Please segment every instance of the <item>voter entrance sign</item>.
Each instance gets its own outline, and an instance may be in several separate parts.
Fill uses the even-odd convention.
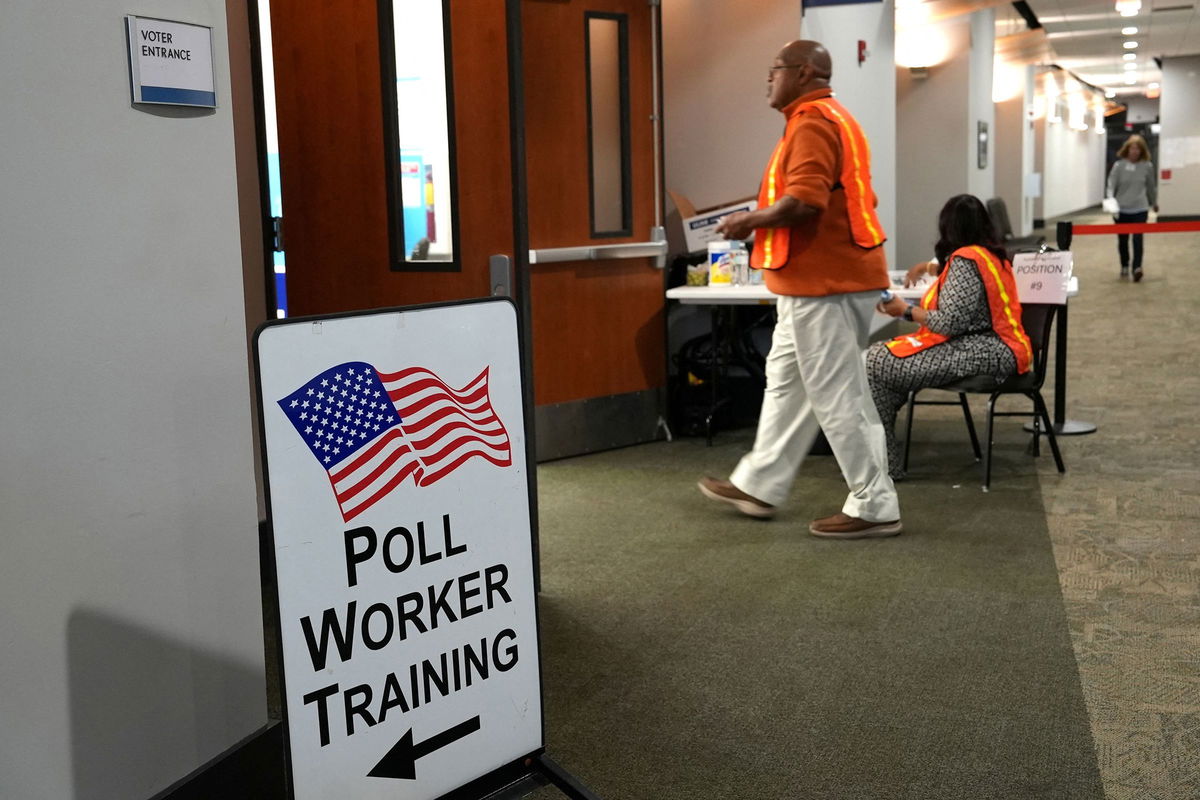
[[[126,17],[126,29],[129,59],[131,98],[133,103],[190,106],[209,108],[216,106],[215,79],[213,64],[212,30],[208,26],[131,15]]]
[[[300,800],[338,798],[404,800],[435,799],[536,752],[544,746],[531,537],[531,515],[516,310],[506,299],[267,323],[256,335],[256,354],[278,598],[286,730],[292,796]]]

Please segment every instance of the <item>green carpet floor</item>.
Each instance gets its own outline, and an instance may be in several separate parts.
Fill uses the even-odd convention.
[[[806,535],[808,520],[839,510],[845,490],[832,457],[808,459],[785,511],[771,523],[752,520],[702,498],[693,484],[702,473],[725,476],[750,443],[748,431],[722,434],[712,449],[695,439],[653,444],[539,466],[543,585],[540,603],[548,752],[607,800],[691,798],[1103,798],[1102,790],[1033,462],[1013,420],[999,440],[992,492],[984,495],[960,418],[924,424],[919,417],[911,481],[900,485],[906,535],[890,540],[829,542]]]

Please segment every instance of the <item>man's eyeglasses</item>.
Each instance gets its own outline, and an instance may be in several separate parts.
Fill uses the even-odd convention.
[[[768,79],[773,79],[776,70],[780,70],[796,68],[801,68],[808,65],[806,64],[787,64],[783,65],[778,65],[769,67],[768,72]]]

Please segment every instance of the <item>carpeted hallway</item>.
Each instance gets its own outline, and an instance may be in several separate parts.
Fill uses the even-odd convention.
[[[1191,798],[1200,797],[1200,607],[1198,596],[1200,495],[1200,365],[1194,307],[1200,288],[1194,254],[1199,234],[1169,234],[1147,241],[1147,278],[1139,285],[1117,282],[1114,237],[1078,237],[1073,248],[1083,291],[1072,303],[1068,415],[1098,423],[1098,434],[1061,439],[1068,472],[1059,477],[1046,450],[1035,461],[1017,419],[999,419],[992,491],[984,495],[959,411],[926,407],[916,417],[911,478],[900,486],[906,534],[890,541],[830,542],[806,536],[807,521],[838,509],[845,489],[831,457],[808,460],[785,511],[774,522],[755,522],[702,499],[693,485],[701,474],[725,475],[748,446],[752,431],[723,432],[711,449],[700,439],[682,439],[540,465],[542,663],[549,753],[607,800],[693,798]]]

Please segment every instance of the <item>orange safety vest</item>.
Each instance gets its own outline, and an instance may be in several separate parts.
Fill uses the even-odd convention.
[[[870,249],[880,246],[886,239],[875,209],[877,201],[870,182],[870,157],[869,146],[861,127],[843,106],[831,97],[824,97],[799,105],[788,119],[783,137],[777,145],[767,166],[760,189],[758,207],[767,209],[779,199],[783,177],[780,173],[780,165],[789,135],[804,113],[812,109],[837,126],[842,151],[842,168],[839,178],[840,187],[846,192],[848,214],[854,241],[859,246]],[[751,265],[760,269],[779,269],[786,264],[789,254],[790,228],[765,228],[756,230]]]
[[[961,257],[972,261],[976,266],[985,286],[993,329],[1002,341],[1013,353],[1017,363],[1018,375],[1027,372],[1031,367],[1033,354],[1031,343],[1021,324],[1021,310],[1011,265],[1008,261],[998,261],[992,253],[980,246],[958,248],[949,258]],[[903,358],[946,341],[952,337],[934,332],[923,325],[916,333],[897,337],[887,342],[886,346],[893,355]],[[936,310],[938,306],[938,295],[948,272],[946,268],[920,301],[920,306],[927,310]]]

